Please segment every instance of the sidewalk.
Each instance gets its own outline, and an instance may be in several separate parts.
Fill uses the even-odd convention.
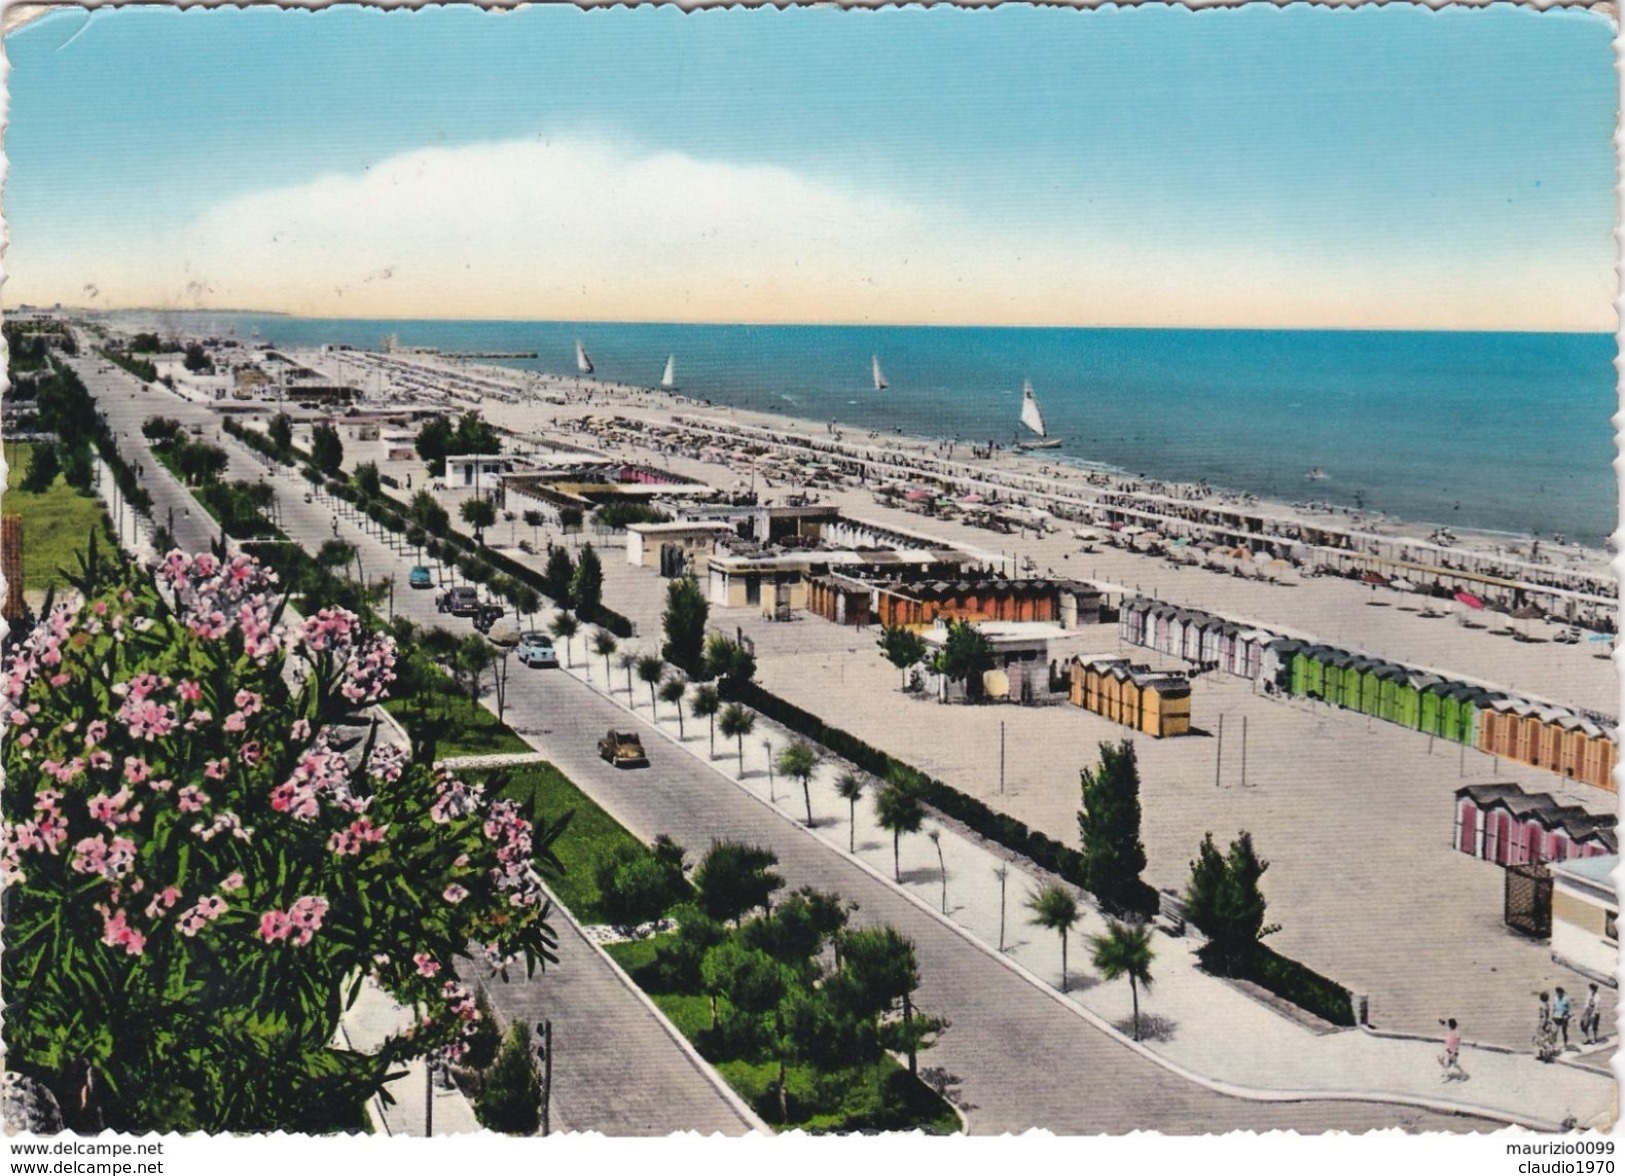
[[[1193,937],[1154,936],[1153,990],[1139,994],[1145,1042],[1131,1042],[1131,994],[1127,982],[1103,983],[1091,966],[1087,938],[1107,929],[1105,917],[1087,904],[1068,942],[1069,994],[1059,993],[1061,950],[1059,935],[1029,925],[1026,900],[1049,882],[1035,868],[947,822],[928,820],[919,834],[905,835],[900,846],[901,888],[1029,981],[1046,988],[1096,1026],[1175,1073],[1222,1093],[1258,1100],[1357,1099],[1468,1113],[1550,1131],[1572,1122],[1581,1127],[1606,1127],[1615,1118],[1615,1085],[1611,1075],[1581,1065],[1539,1063],[1532,1055],[1466,1045],[1461,1054],[1468,1081],[1443,1083],[1439,1063],[1440,1042],[1386,1038],[1356,1030],[1316,1031],[1281,1015],[1247,993],[1199,969]],[[768,761],[796,736],[757,715],[756,729],[744,740],[742,777],[737,742],[719,737],[714,768],[798,825],[805,823],[806,807],[800,783],[768,770]],[[824,762],[810,784],[814,836],[844,855],[849,843],[849,807],[833,786],[844,765]],[[681,740],[673,705],[662,703],[651,717],[647,686],[634,679],[629,710],[701,760],[708,758],[708,724],[685,715]],[[893,880],[893,837],[874,820],[875,781],[871,780],[856,807],[856,859],[876,874]],[[563,669],[627,708],[625,673],[613,668],[607,682],[601,658]],[[1002,899],[1005,951],[999,953],[1001,914],[1000,866],[1008,868]],[[926,833],[938,832],[947,892],[936,846]]]
[[[361,1053],[375,1053],[389,1035],[400,1031],[411,1023],[413,1014],[370,981],[364,983],[354,1005],[347,1011],[341,1022],[340,1034],[349,1047]],[[406,1074],[384,1086],[392,1102],[374,1098],[367,1108],[380,1135],[425,1137],[425,1061],[419,1058],[405,1064]],[[437,1085],[432,1095],[432,1133],[436,1136],[476,1133],[483,1130],[476,1119],[471,1105],[455,1084]]]

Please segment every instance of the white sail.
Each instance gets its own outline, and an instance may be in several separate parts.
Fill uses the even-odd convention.
[[[661,381],[661,387],[667,389],[673,389],[675,385],[675,359],[674,354],[669,354]]]
[[[582,374],[591,374],[595,371],[592,362],[581,341],[576,340],[576,360],[578,372]]]
[[[1024,381],[1023,398],[1020,420],[1030,431],[1041,437],[1047,436],[1046,427],[1030,381]]]
[[[890,386],[883,374],[878,361],[878,355],[872,356],[872,372],[874,389],[877,391],[884,391]]]

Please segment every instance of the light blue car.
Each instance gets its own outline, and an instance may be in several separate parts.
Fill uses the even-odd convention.
[[[559,665],[552,638],[547,634],[539,632],[530,632],[522,635],[516,651],[519,661],[532,668],[544,667],[555,668]]]
[[[411,588],[416,589],[432,588],[434,584],[432,572],[427,566],[415,566],[410,569],[408,581]]]

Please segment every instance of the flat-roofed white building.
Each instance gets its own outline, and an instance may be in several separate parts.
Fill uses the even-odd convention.
[[[1553,883],[1551,933],[1551,952],[1553,960],[1601,982],[1617,986],[1618,948],[1618,896],[1610,877],[1621,861],[1618,854],[1575,859],[1550,865]]]
[[[680,551],[687,566],[698,575],[703,571],[704,558],[714,551],[718,542],[738,535],[735,527],[725,522],[713,521],[678,521],[654,523],[635,523],[627,525],[626,556],[629,565],[653,568],[662,568],[662,550],[672,546]]]

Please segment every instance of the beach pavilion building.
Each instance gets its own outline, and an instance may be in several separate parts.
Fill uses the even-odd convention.
[[[1618,951],[1618,896],[1610,878],[1619,864],[1619,855],[1592,856],[1552,866],[1551,956],[1554,961],[1599,982],[1617,987]]]

